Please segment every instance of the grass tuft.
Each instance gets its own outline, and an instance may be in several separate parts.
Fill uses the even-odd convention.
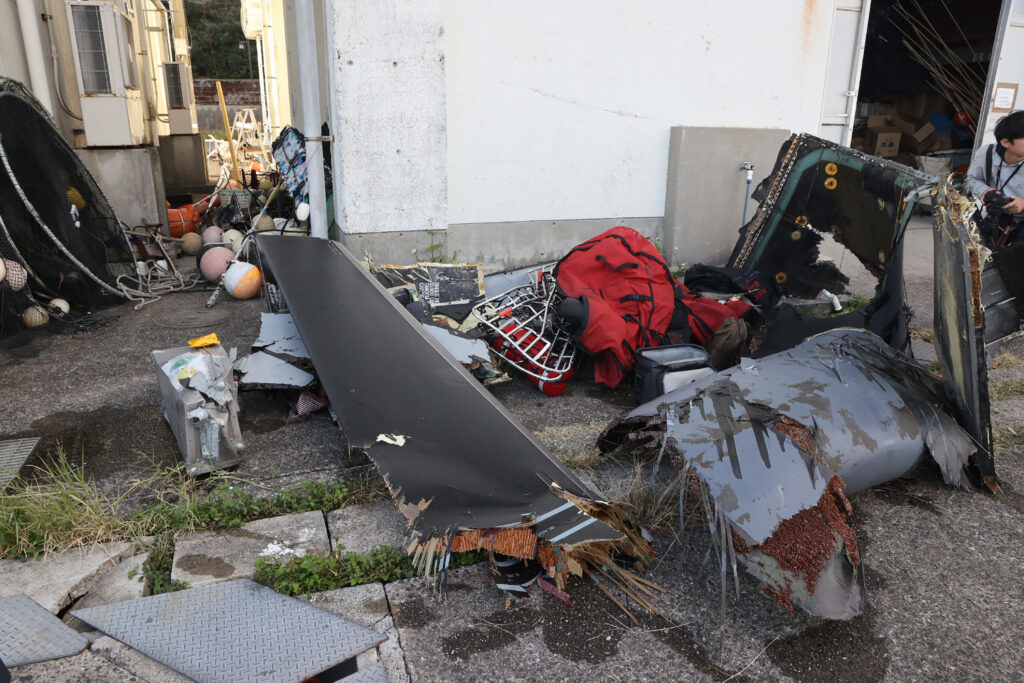
[[[0,558],[32,558],[77,547],[113,541],[133,541],[148,535],[171,539],[164,544],[173,547],[173,533],[236,527],[257,519],[290,513],[317,510],[329,511],[349,505],[363,503],[386,496],[384,483],[369,470],[357,477],[328,483],[309,481],[297,488],[280,490],[258,485],[227,473],[216,473],[201,481],[186,475],[183,467],[147,470],[144,475],[112,492],[102,490],[85,475],[83,466],[70,461],[59,447],[31,476],[14,478],[5,495],[0,495]],[[242,486],[262,491],[263,495],[256,495]],[[139,500],[150,500],[139,508]]]
[[[635,461],[632,475],[626,479],[618,491],[612,492],[612,499],[628,504],[631,508],[628,518],[635,524],[654,532],[661,532],[677,527],[679,522],[678,501],[678,492],[673,492],[669,489],[678,489],[678,479],[669,483],[656,479],[653,486],[649,488],[650,478],[650,471],[641,461]],[[662,462],[661,472],[666,474],[675,470],[666,457]]]
[[[1013,379],[998,382],[990,383],[989,388],[989,396],[992,401],[1001,401],[1024,396],[1024,378],[1015,378]]]
[[[575,471],[586,471],[591,470],[601,465],[607,459],[596,448],[573,451],[567,455],[559,455],[560,461],[568,468]]]
[[[993,359],[992,364],[992,369],[1013,369],[1024,366],[1024,360],[1011,352],[1007,348],[1002,348]]]
[[[911,325],[909,329],[911,339],[926,343],[934,343],[934,332],[932,328],[925,327],[918,325]]]
[[[117,513],[126,499],[134,493],[134,486],[116,496],[105,494],[85,476],[82,465],[69,462],[63,450],[58,448],[39,470],[47,475],[32,483],[19,476],[11,482],[7,494],[0,496],[0,557],[29,558],[80,546],[138,537],[147,534],[150,529],[145,520],[123,518]]]
[[[993,445],[997,451],[1019,451],[1024,450],[1024,429],[1015,429],[1011,427],[1005,427],[993,431]]]

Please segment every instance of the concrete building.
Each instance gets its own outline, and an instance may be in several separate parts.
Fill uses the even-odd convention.
[[[625,223],[659,239],[673,262],[723,262],[735,241],[748,188],[743,163],[754,163],[753,185],[770,173],[780,144],[792,130],[850,143],[871,0],[818,0],[759,2],[577,0],[502,2],[491,0],[337,0],[312,3],[327,14],[326,45],[320,44],[320,70],[329,72],[327,119],[333,135],[335,229],[342,240],[385,261],[408,261],[443,234],[448,254],[508,267],[563,253],[567,247],[609,226]],[[1024,61],[1013,58],[1024,21],[1024,0],[1005,0],[993,44],[989,82],[1020,82]],[[984,108],[979,131],[991,130],[995,120]],[[887,11],[893,0],[874,0],[874,5]],[[298,31],[306,41],[318,31]]]
[[[121,220],[131,225],[166,223],[165,185],[173,192],[197,191],[206,185],[205,158],[196,126],[188,37],[182,0],[19,0],[0,3],[0,74],[22,81],[52,115],[60,131],[69,140],[105,190]]]

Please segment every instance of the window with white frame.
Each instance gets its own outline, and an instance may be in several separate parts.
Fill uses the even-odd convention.
[[[101,10],[99,5],[72,5],[71,10],[83,88],[85,94],[112,94],[109,68],[107,58]]]

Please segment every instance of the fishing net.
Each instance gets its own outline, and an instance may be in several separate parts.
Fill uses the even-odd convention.
[[[28,285],[15,292],[9,282],[0,282],[0,337],[18,332],[21,313],[33,298],[45,300],[59,296],[80,309],[90,310],[121,301],[116,281],[117,275],[134,270],[133,256],[112,208],[93,178],[30,93],[17,81],[0,78],[0,255],[22,265],[27,272]]]

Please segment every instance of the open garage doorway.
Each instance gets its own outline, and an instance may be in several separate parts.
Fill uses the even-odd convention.
[[[965,172],[978,135],[984,133],[990,71],[1000,47],[1002,1],[993,0],[871,0],[851,146],[878,156],[892,158],[904,164],[943,177],[951,171]]]

